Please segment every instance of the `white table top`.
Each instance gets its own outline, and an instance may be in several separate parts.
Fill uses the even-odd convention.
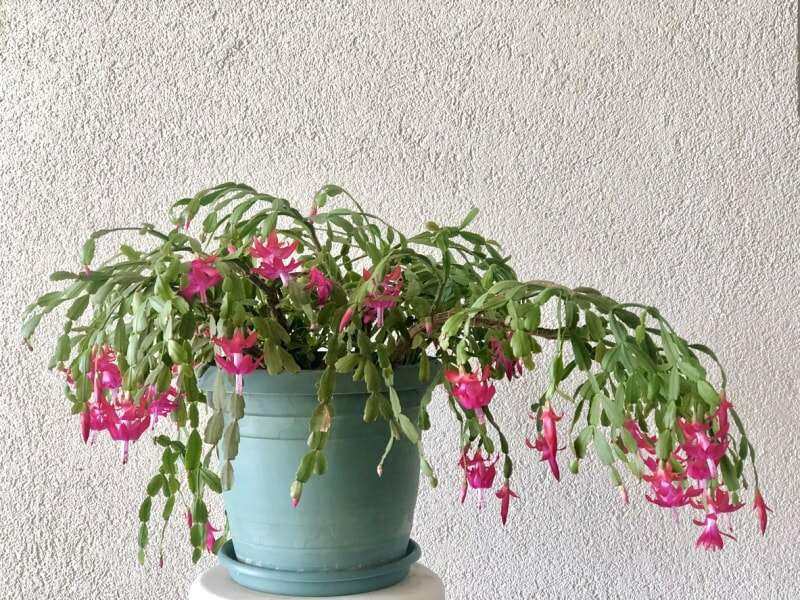
[[[422,565],[416,564],[411,567],[409,577],[392,587],[363,594],[329,597],[328,600],[446,600],[443,584],[437,575]],[[309,600],[294,596],[273,595],[251,590],[239,585],[229,577],[224,567],[217,565],[199,576],[192,584],[189,594],[189,600]]]

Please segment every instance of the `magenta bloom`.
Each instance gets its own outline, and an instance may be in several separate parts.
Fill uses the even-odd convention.
[[[624,426],[631,434],[636,442],[637,448],[651,454],[655,454],[655,450],[653,444],[655,442],[655,438],[651,436],[647,436],[643,433],[634,419],[629,419],[624,422]]]
[[[253,273],[257,274],[266,279],[280,279],[283,285],[288,284],[289,280],[296,274],[296,270],[301,266],[301,263],[293,259],[286,263],[276,257],[269,259],[265,259],[261,261],[260,265],[252,270]]]
[[[93,411],[96,411],[92,428],[96,430],[106,429],[113,440],[123,442],[122,451],[122,462],[126,465],[128,458],[129,444],[138,440],[150,425],[150,414],[144,401],[137,405],[131,402],[128,397],[120,401],[109,403],[103,399],[94,406],[89,409],[90,418],[91,422]]]
[[[274,230],[269,235],[266,245],[255,238],[253,245],[250,249],[250,255],[261,260],[259,266],[252,271],[267,279],[280,279],[283,285],[286,285],[301,263],[291,258],[288,263],[283,262],[292,256],[299,244],[297,240],[289,244],[283,245],[279,242],[277,234]]]
[[[716,478],[718,466],[727,449],[727,439],[719,442],[707,434],[707,423],[690,423],[680,420],[679,424],[687,441],[679,446],[685,452],[688,477],[700,481],[705,481]]]
[[[481,378],[475,373],[461,373],[457,371],[445,371],[445,377],[452,386],[452,393],[462,407],[467,410],[473,410],[480,422],[484,417],[482,408],[489,405],[496,391],[494,385],[487,384],[488,374],[488,368],[485,368]]]
[[[485,505],[484,498],[484,491],[492,487],[496,476],[496,469],[495,465],[500,456],[491,461],[491,457],[484,457],[480,449],[477,449],[471,459],[468,455],[466,451],[464,451],[459,463],[465,474],[465,483],[462,487],[461,503],[465,500],[468,487],[480,491],[479,509]]]
[[[759,528],[762,535],[764,535],[767,527],[768,519],[767,512],[773,512],[766,504],[760,491],[757,488],[754,500],[753,508],[757,513],[759,524]]]
[[[255,359],[251,355],[243,354],[245,350],[257,344],[257,335],[252,331],[246,338],[242,330],[236,329],[232,338],[213,338],[213,342],[223,350],[225,356],[215,355],[215,359],[219,367],[231,374],[235,375],[235,393],[239,395],[243,394],[243,375],[251,373],[259,367],[263,357]]]
[[[333,288],[333,281],[325,276],[324,273],[315,267],[312,267],[309,272],[309,282],[305,289],[312,290],[316,293],[318,305],[324,305],[328,300]]]
[[[684,489],[681,484],[685,476],[674,473],[669,462],[663,464],[649,457],[645,462],[651,471],[652,475],[643,475],[642,479],[650,484],[654,496],[645,495],[646,500],[652,503],[665,508],[678,508],[691,503],[692,499],[702,494],[701,489],[690,486]]]
[[[385,276],[376,293],[372,293],[368,295],[364,302],[365,308],[363,322],[367,324],[374,321],[377,327],[383,327],[385,311],[391,309],[397,304],[397,300],[402,290],[402,275],[401,268],[398,264],[390,273]],[[363,275],[364,279],[367,280],[372,277],[369,271],[364,270]]]
[[[556,453],[552,451],[549,445],[547,444],[542,436],[537,436],[533,443],[527,437],[525,441],[527,448],[534,449],[540,452],[540,462],[547,462],[554,477],[558,481],[560,481],[560,472],[556,457]]]
[[[206,548],[209,553],[213,553],[213,548],[217,540],[216,536],[214,534],[220,531],[214,527],[210,522],[206,522]]]
[[[251,332],[245,337],[242,329],[236,329],[231,338],[220,338],[214,337],[212,341],[215,345],[219,346],[228,357],[232,357],[238,354],[242,354],[247,349],[257,344],[257,336],[255,332]]]
[[[542,412],[540,418],[542,422],[542,436],[545,442],[555,456],[557,450],[557,431],[556,422],[562,418],[556,414],[550,406],[547,406]]]
[[[721,532],[718,527],[717,520],[717,514],[712,510],[705,515],[704,521],[693,520],[696,525],[703,526],[703,531],[696,541],[696,547],[701,546],[707,550],[714,551],[723,548],[723,535],[734,540],[737,538],[729,534]]]
[[[108,390],[115,390],[122,386],[122,376],[119,368],[116,364],[116,355],[110,346],[106,345],[101,348],[99,352],[92,352],[91,359],[91,366],[88,376],[93,383],[94,387],[96,402],[104,397],[103,391]]]
[[[500,367],[505,373],[508,380],[510,380],[515,376],[521,375],[523,371],[523,367],[522,360],[507,356],[503,348],[503,344],[498,339],[491,339],[491,346],[495,362],[495,367]]]
[[[733,407],[732,403],[729,402],[724,392],[722,392],[720,396],[721,401],[715,413],[718,421],[718,429],[715,435],[719,440],[725,439],[729,431],[729,426],[728,413],[729,409]]]
[[[526,437],[526,444],[529,448],[534,449],[540,452],[541,456],[540,460],[548,462],[552,473],[556,480],[560,481],[560,472],[556,457],[558,450],[557,428],[555,423],[562,418],[556,414],[549,405],[542,412],[539,418],[542,423],[541,435],[537,436],[536,440],[532,443]]]
[[[299,243],[297,240],[283,246],[279,241],[277,233],[274,229],[268,236],[266,244],[255,238],[253,244],[249,252],[251,256],[264,260],[271,260],[275,258],[279,260],[284,260],[290,257],[295,251]]]
[[[517,494],[511,490],[507,481],[496,494],[495,496],[501,500],[501,520],[504,526],[507,521],[509,506],[511,498],[520,498]]]
[[[155,427],[159,417],[167,416],[176,410],[178,405],[176,400],[177,394],[177,390],[173,387],[168,388],[166,391],[157,395],[156,387],[151,385],[145,393],[145,397],[147,401],[148,410],[151,416],[151,426]]]
[[[102,405],[106,404],[106,400],[102,397],[99,402],[97,401],[87,403],[87,407],[81,414],[81,428],[82,438],[85,443],[92,444],[98,431],[102,431],[108,428],[108,420],[106,411],[101,409]]]
[[[116,363],[116,356],[110,346],[106,345],[91,354],[91,367],[87,376],[92,381],[94,392],[94,401],[87,404],[86,408],[81,415],[81,436],[85,443],[89,443],[90,439],[98,431],[106,429],[108,425],[107,415],[100,409],[106,402],[106,390],[111,391],[113,399],[122,385],[122,376],[119,368]],[[67,371],[68,383],[75,384],[70,375]]]
[[[717,487],[713,494],[707,494],[707,500],[708,504],[716,514],[732,513],[741,508],[745,505],[742,503],[731,504],[730,500],[730,496],[728,492],[720,487]],[[698,508],[703,508],[700,506],[695,506]]]
[[[185,299],[191,300],[195,294],[199,294],[203,304],[207,303],[207,290],[215,286],[222,280],[222,275],[211,265],[217,260],[217,256],[207,256],[209,257],[194,259],[190,264],[190,270],[188,274],[188,283],[180,292]]]

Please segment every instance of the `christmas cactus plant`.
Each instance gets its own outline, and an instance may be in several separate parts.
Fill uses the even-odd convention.
[[[87,443],[104,434],[121,444],[123,464],[129,457],[129,445],[149,432],[163,453],[159,470],[149,481],[140,510],[139,558],[144,561],[154,503],[161,495],[162,534],[177,502],[186,512],[195,561],[204,550],[218,551],[228,528],[210,523],[205,497],[235,485],[234,469],[248,373],[264,368],[271,374],[319,369],[318,404],[309,418],[308,452],[298,466],[295,482],[287,482],[287,502],[300,503],[303,488],[326,471],[325,444],[336,423],[334,389],[337,372],[365,382],[369,395],[363,410],[363,420],[387,423],[386,454],[375,457],[378,476],[394,443],[412,443],[418,448],[423,472],[435,487],[437,480],[423,450],[423,432],[430,427],[428,408],[434,388],[443,384],[461,441],[456,453],[463,475],[461,502],[470,489],[494,492],[505,524],[511,500],[520,497],[513,485],[513,453],[528,448],[539,455],[557,481],[566,462],[573,473],[592,451],[628,503],[623,471],[644,482],[646,502],[662,508],[692,510],[702,531],[696,544],[711,550],[724,546],[719,516],[742,508],[744,490],[752,486],[761,532],[766,528],[768,510],[759,489],[754,450],[725,391],[725,375],[711,349],[682,339],[656,307],[618,302],[589,287],[570,288],[546,281],[519,281],[497,243],[469,230],[475,209],[457,226],[428,223],[424,231],[409,237],[363,209],[342,188],[328,184],[316,194],[309,211],[301,212],[285,200],[228,182],[174,203],[170,215],[174,229],[164,233],[149,223],[133,229],[154,242],[144,251],[123,244],[110,260],[93,266],[95,244],[128,229],[96,231],[83,246],[80,271],[51,274],[65,288],[44,294],[28,307],[22,335],[29,341],[43,316],[66,304],[66,320],[50,365],[66,379],[64,390]],[[549,353],[549,385],[534,402],[496,398],[496,383],[534,369],[545,347]],[[393,367],[418,363],[420,379],[430,382],[417,421],[404,414],[393,384]],[[527,440],[509,440],[492,412],[494,403],[510,403],[531,421]],[[220,374],[209,398],[198,389],[198,375],[215,362],[235,383],[229,395]],[[336,196],[355,208],[326,208]],[[751,463],[752,479],[745,475],[745,462]]]

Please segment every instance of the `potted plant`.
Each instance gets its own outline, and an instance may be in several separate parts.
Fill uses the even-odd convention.
[[[548,387],[532,403],[518,402],[534,432],[525,441],[558,480],[567,454],[571,472],[593,451],[628,502],[624,471],[645,483],[649,504],[692,512],[701,531],[696,544],[710,550],[722,548],[724,532],[718,517],[743,507],[743,490],[752,485],[761,532],[765,532],[768,510],[760,493],[753,448],[725,391],[725,374],[711,349],[682,339],[656,307],[618,302],[589,287],[570,288],[546,281],[519,281],[497,243],[469,230],[475,209],[456,227],[428,223],[424,231],[409,237],[365,210],[339,186],[323,186],[305,215],[285,200],[228,182],[176,202],[169,213],[174,229],[163,233],[150,223],[134,229],[155,243],[145,251],[123,244],[110,260],[92,267],[96,242],[126,229],[96,231],[82,247],[82,269],[50,276],[67,287],[44,294],[28,307],[22,336],[29,341],[42,316],[66,304],[66,320],[50,365],[66,378],[64,392],[80,422],[84,442],[106,434],[121,444],[123,464],[129,457],[129,445],[150,431],[163,456],[139,508],[139,561],[144,562],[156,510],[168,522],[179,506],[186,515],[194,561],[205,551],[219,553],[236,580],[257,589],[296,594],[342,594],[389,585],[403,577],[420,552],[409,539],[420,469],[436,487],[436,475],[425,457],[422,434],[430,425],[428,408],[434,388],[443,384],[462,444],[455,450],[463,474],[461,501],[471,489],[496,497],[504,525],[514,498],[512,448],[522,445],[506,438],[492,411],[497,382],[522,376],[546,345],[551,352]],[[209,518],[206,496],[223,492],[226,521]],[[326,208],[333,197],[346,198],[354,208]],[[718,367],[717,388],[705,368]]]

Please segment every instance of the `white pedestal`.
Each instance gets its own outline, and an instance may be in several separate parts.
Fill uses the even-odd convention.
[[[344,596],[328,597],[328,600],[445,600],[445,591],[440,578],[426,567],[417,564],[412,566],[408,577],[400,583],[388,588],[368,593]],[[309,600],[294,596],[272,595],[247,589],[234,582],[228,575],[224,567],[217,565],[199,576],[192,584],[189,594],[189,600]]]

